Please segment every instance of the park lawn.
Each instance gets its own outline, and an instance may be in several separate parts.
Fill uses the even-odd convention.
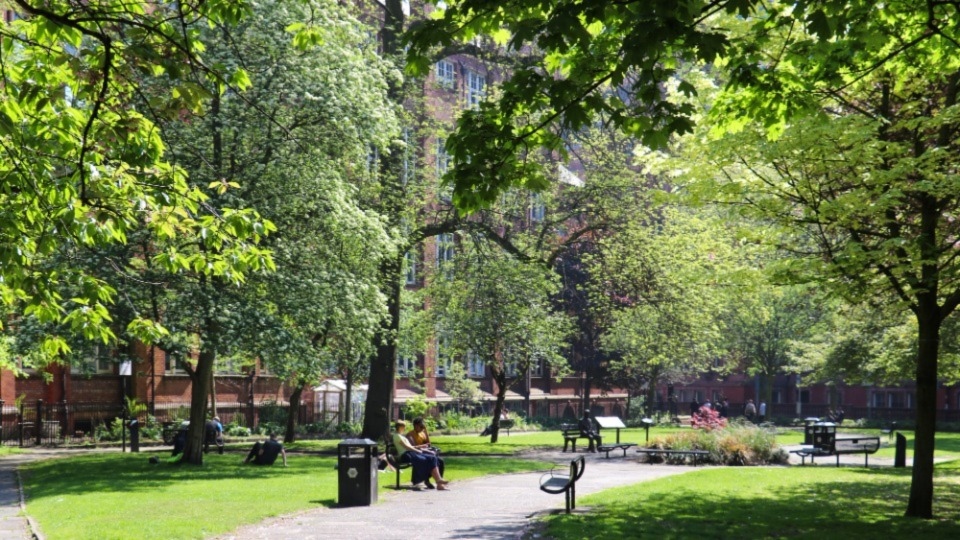
[[[441,449],[444,455],[515,455],[538,450],[558,450],[563,448],[563,440],[560,430],[544,431],[512,431],[509,436],[505,430],[500,433],[497,444],[490,443],[490,437],[473,434],[449,435],[431,434],[431,442]],[[340,441],[335,439],[307,439],[286,445],[287,450],[335,454]],[[642,446],[645,440],[645,431],[641,428],[621,429],[621,441],[637,443]],[[675,432],[684,428],[668,427],[652,427],[650,431],[650,438]],[[616,435],[614,430],[603,430],[602,434],[606,440],[614,441]],[[586,441],[581,439],[578,443],[578,450]]]
[[[21,468],[27,501],[27,513],[37,521],[41,530],[50,540],[69,539],[196,539],[229,532],[244,524],[256,523],[270,517],[336,504],[338,486],[335,457],[292,454],[288,452],[289,466],[258,467],[241,465],[242,454],[206,455],[203,467],[162,463],[150,466],[147,454],[102,453],[31,463]],[[515,459],[474,457],[447,459],[447,478],[453,481],[484,475],[549,469],[551,464]],[[393,472],[378,475],[382,492],[396,480]],[[409,484],[410,471],[404,470],[401,480]]]
[[[577,509],[585,513],[559,514],[547,518],[545,536],[559,540],[597,538],[705,539],[718,538],[808,538],[819,540],[834,538],[960,538],[960,465],[954,462],[937,468],[935,487],[934,521],[902,518],[909,496],[910,469],[876,469],[817,467],[753,467],[705,469],[578,498]]]

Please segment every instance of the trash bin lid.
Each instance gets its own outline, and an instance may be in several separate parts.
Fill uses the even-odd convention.
[[[378,444],[376,442],[367,438],[360,439],[359,437],[354,439],[346,439],[341,441],[338,446],[375,446]]]

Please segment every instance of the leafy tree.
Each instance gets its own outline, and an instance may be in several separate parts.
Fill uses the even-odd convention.
[[[920,3],[899,4],[891,9],[851,2],[843,14],[826,5],[820,16],[843,20],[836,28],[811,23],[808,28],[819,35],[807,34],[770,15],[766,37],[751,53],[731,60],[738,63],[730,91],[721,96],[712,111],[733,132],[716,144],[719,158],[710,164],[723,175],[722,195],[753,216],[769,220],[776,227],[768,237],[797,256],[780,268],[782,278],[816,280],[833,293],[854,301],[879,300],[911,313],[916,320],[916,354],[910,359],[917,387],[917,440],[907,516],[932,517],[935,404],[942,326],[960,303],[955,253],[957,199],[956,151],[957,64],[939,59],[956,57],[956,43],[942,24],[955,7]],[[757,106],[772,99],[785,108],[797,107],[792,121],[784,123],[779,113]]]
[[[373,331],[383,315],[385,303],[377,288],[378,265],[385,255],[392,255],[393,243],[378,214],[360,207],[359,200],[372,181],[366,165],[369,144],[384,144],[396,130],[390,104],[386,101],[383,69],[361,24],[333,3],[319,0],[306,3],[261,2],[239,25],[197,27],[209,59],[223,65],[245,65],[251,82],[245,92],[224,91],[216,84],[201,88],[210,98],[210,108],[199,115],[184,112],[173,118],[158,118],[176,160],[208,194],[211,208],[229,205],[255,208],[281,226],[269,245],[275,255],[277,273],[252,276],[245,288],[231,288],[190,268],[156,277],[158,315],[178,331],[164,346],[193,358],[186,368],[192,379],[191,424],[184,460],[201,463],[202,428],[217,357],[222,355],[259,357],[274,373],[291,381],[293,390],[287,428],[291,440],[294,430],[293,420],[302,390],[325,374],[352,364],[369,349]],[[287,27],[312,15],[325,18],[324,48],[296,49]],[[142,90],[147,101],[164,90],[168,80],[146,78]],[[194,246],[180,245],[178,251],[193,254]]]
[[[11,310],[57,328],[39,341],[42,353],[31,357],[49,362],[70,351],[65,332],[106,343],[116,338],[109,307],[116,299],[116,289],[64,255],[94,248],[127,243],[131,230],[142,226],[157,243],[173,246],[172,239],[189,239],[213,249],[190,258],[173,250],[150,253],[154,263],[173,270],[189,265],[234,284],[242,281],[246,273],[271,266],[269,254],[254,245],[271,227],[252,212],[226,209],[219,213],[210,213],[205,193],[189,185],[183,170],[170,164],[156,125],[131,105],[138,90],[134,74],[143,70],[166,74],[176,81],[163,101],[172,109],[200,107],[201,99],[187,75],[243,85],[243,70],[214,69],[203,62],[195,33],[184,31],[186,23],[200,17],[220,24],[236,22],[246,10],[247,3],[217,1],[141,4],[109,0],[92,3],[20,0],[10,3],[23,17],[0,26],[0,173],[0,297]],[[124,330],[147,340],[155,340],[164,331],[148,318],[134,317]]]
[[[611,369],[615,379],[635,391],[646,388],[648,404],[653,402],[655,388],[662,383],[672,383],[719,368],[714,361],[724,355],[724,319],[733,296],[725,284],[739,264],[738,255],[716,217],[699,217],[686,209],[671,204],[649,209],[647,213],[641,214],[622,231],[604,240],[596,256],[592,258],[593,273],[601,278],[594,281],[591,288],[596,307],[610,322],[602,338],[602,346],[612,354]]]
[[[453,261],[445,263],[455,268],[441,268],[429,286],[430,308],[439,335],[443,336],[449,356],[462,358],[470,354],[482,360],[491,370],[497,389],[491,442],[497,442],[500,415],[508,387],[537,362],[543,362],[556,377],[564,372],[565,362],[560,352],[572,328],[566,314],[555,312],[549,298],[557,292],[556,279],[549,270],[540,265],[524,264],[498,250],[493,250],[481,239],[476,240]]]

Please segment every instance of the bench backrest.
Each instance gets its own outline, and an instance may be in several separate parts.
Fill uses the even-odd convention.
[[[835,440],[834,451],[852,451],[872,453],[876,452],[880,446],[880,441],[879,437],[873,436],[866,436],[862,437],[849,437],[839,438]]]

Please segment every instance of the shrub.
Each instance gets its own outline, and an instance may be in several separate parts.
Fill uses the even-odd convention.
[[[708,459],[709,463],[728,465],[758,465],[787,463],[787,454],[777,446],[774,432],[766,430],[749,423],[734,423],[720,429],[686,431],[657,438],[652,441],[651,448],[679,450],[707,450],[710,454]]]
[[[699,409],[691,418],[691,425],[692,427],[709,431],[721,428],[726,427],[727,423],[726,418],[720,417],[719,412],[713,408],[709,408],[704,406]]]

